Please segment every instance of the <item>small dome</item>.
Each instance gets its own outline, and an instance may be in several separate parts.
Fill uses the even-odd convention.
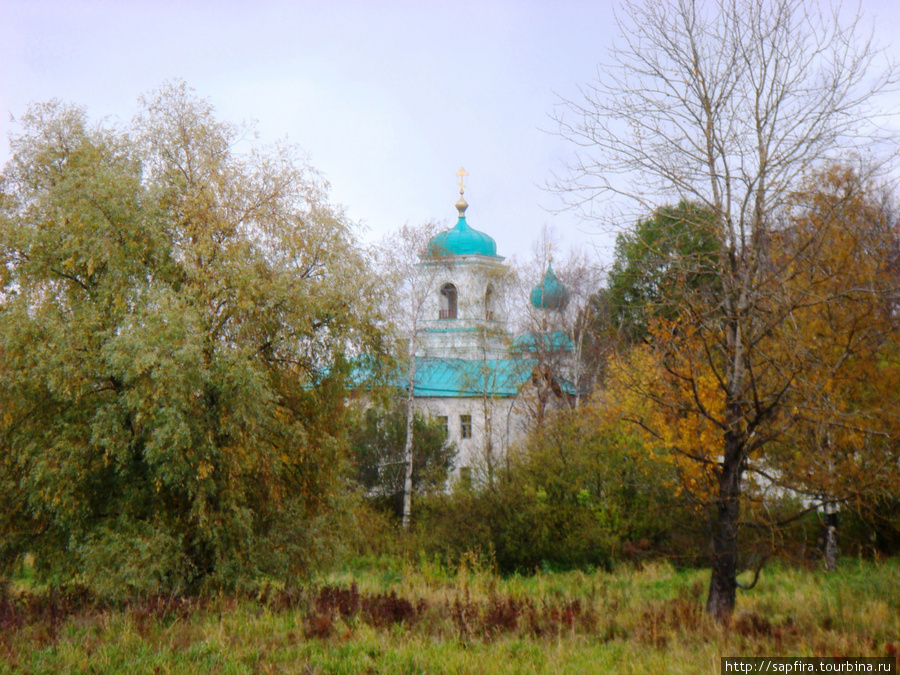
[[[530,295],[530,301],[535,308],[539,309],[562,310],[567,306],[569,299],[569,291],[558,279],[552,269],[552,263],[549,265],[541,283],[533,288]]]
[[[466,221],[465,212],[468,205],[461,195],[456,205],[459,215],[458,223],[452,228],[438,234],[429,241],[427,251],[430,256],[444,256],[448,255],[457,256],[474,254],[488,256],[497,257],[495,241],[488,235],[469,226]]]

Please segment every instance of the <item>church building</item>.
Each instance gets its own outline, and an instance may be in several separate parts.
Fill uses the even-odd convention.
[[[463,470],[490,470],[528,430],[531,390],[540,385],[540,361],[536,353],[538,342],[533,334],[514,338],[509,329],[510,273],[502,257],[498,255],[495,240],[467,223],[463,183],[460,179],[460,197],[457,203],[458,220],[455,226],[434,236],[419,264],[433,272],[416,352],[414,380],[414,394],[418,409],[444,421],[449,438],[458,448],[457,467]],[[561,311],[568,300],[568,293],[549,265],[544,280],[532,291],[530,300],[536,311]],[[557,338],[557,349],[571,352],[571,341]],[[564,385],[555,387],[559,396],[566,396],[572,393]]]

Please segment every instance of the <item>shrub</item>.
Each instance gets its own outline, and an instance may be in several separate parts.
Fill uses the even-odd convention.
[[[442,551],[454,557],[467,550],[492,551],[499,569],[506,572],[593,567],[610,568],[618,559],[663,554],[695,559],[702,541],[692,529],[691,506],[675,497],[673,469],[643,454],[642,447],[617,424],[610,424],[588,409],[561,412],[512,455],[505,469],[495,472],[491,482],[468,487],[459,482],[456,491],[420,502],[417,522],[418,544],[428,551]]]

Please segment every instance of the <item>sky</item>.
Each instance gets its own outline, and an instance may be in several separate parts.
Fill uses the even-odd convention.
[[[613,2],[564,0],[460,0],[456,2],[356,0],[0,0],[0,165],[10,157],[6,137],[17,130],[14,119],[32,102],[55,98],[86,107],[92,119],[129,120],[138,110],[138,97],[172,80],[182,80],[214,105],[219,120],[254,123],[264,143],[286,139],[302,148],[331,185],[331,196],[362,229],[365,240],[378,240],[402,226],[434,219],[452,225],[456,220],[457,170],[465,167],[468,223],[494,237],[500,255],[528,260],[545,227],[551,228],[562,250],[584,250],[609,263],[613,239],[562,206],[559,196],[544,188],[574,149],[557,134],[550,115],[563,98],[577,98],[579,86],[593,79],[616,35]],[[861,0],[862,14],[886,47],[900,22],[900,1]]]

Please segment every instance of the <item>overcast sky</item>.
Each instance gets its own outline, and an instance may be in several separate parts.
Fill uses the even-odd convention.
[[[376,239],[404,224],[434,219],[455,223],[456,171],[465,166],[469,223],[496,238],[499,254],[527,260],[544,224],[555,229],[564,249],[599,245],[599,255],[609,258],[609,238],[599,237],[572,212],[556,213],[559,198],[541,188],[571,149],[554,134],[549,116],[560,97],[575,97],[578,85],[590,80],[615,35],[613,2],[483,0],[475,2],[300,0],[0,0],[0,163],[7,161],[10,117],[22,114],[30,102],[56,98],[86,106],[92,118],[130,119],[137,110],[137,98],[169,80],[182,79],[215,105],[219,118],[235,122],[255,120],[264,142],[285,138],[303,148],[332,185],[332,200],[343,205],[351,218],[368,228],[367,238]],[[862,11],[884,45],[900,27],[900,0],[862,0]]]

